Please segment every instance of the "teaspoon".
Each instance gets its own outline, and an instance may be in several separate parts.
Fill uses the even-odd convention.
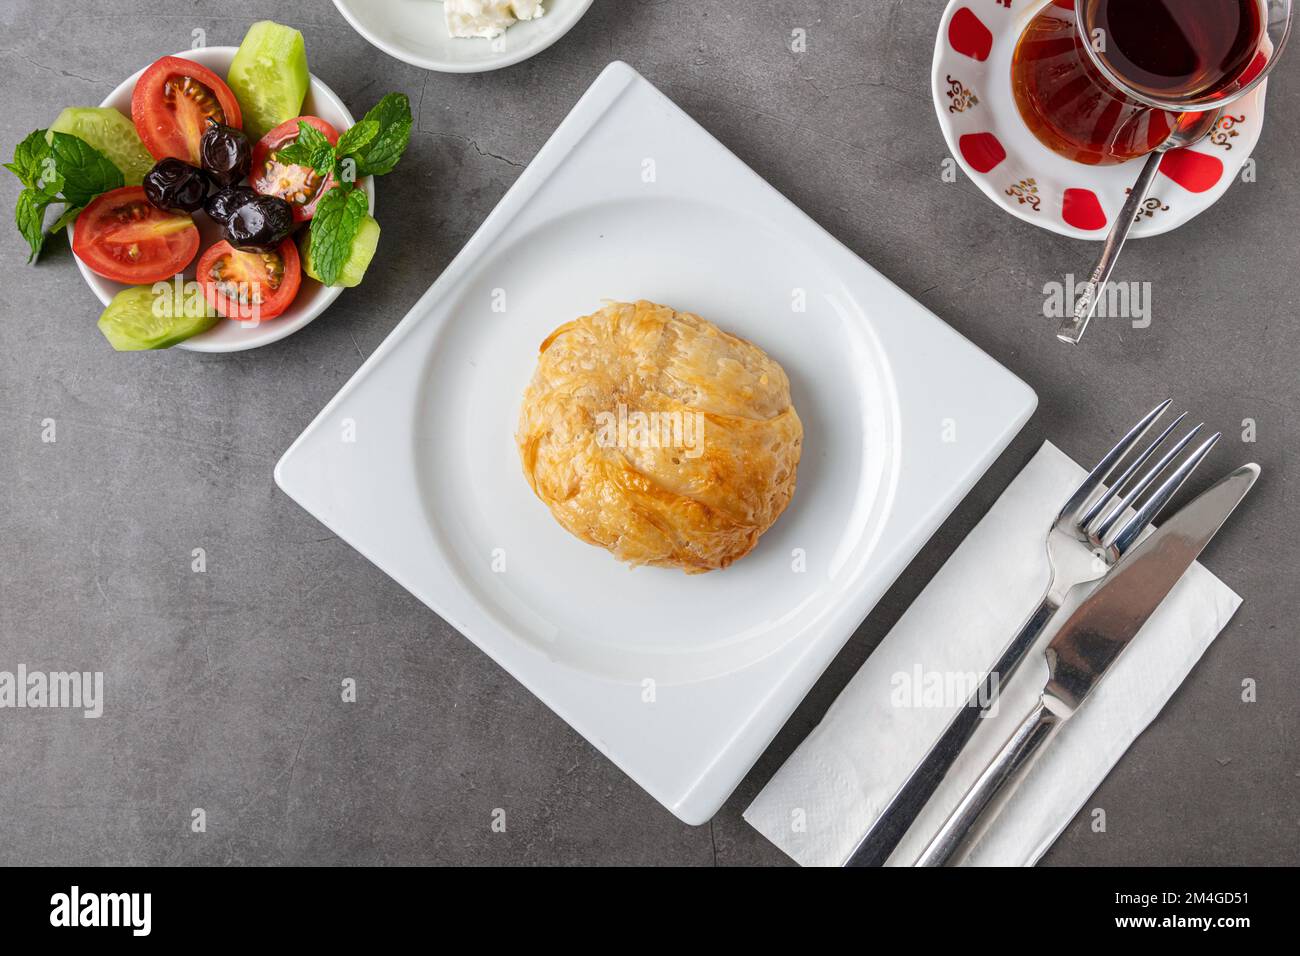
[[[1223,113],[1222,109],[1182,113],[1170,135],[1149,155],[1120,212],[1104,242],[1101,255],[1087,282],[1073,312],[1063,320],[1057,334],[1058,339],[1069,344],[1078,344],[1095,310],[1100,292],[1109,278],[1121,250],[1137,217],[1166,152],[1192,145],[1208,135],[1217,124]]]

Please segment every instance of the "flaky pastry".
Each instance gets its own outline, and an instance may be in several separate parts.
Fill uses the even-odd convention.
[[[611,551],[620,560],[699,573],[724,568],[749,552],[782,512],[794,494],[803,427],[791,403],[788,379],[781,366],[755,345],[726,333],[698,316],[646,301],[615,303],[558,327],[541,345],[537,370],[524,395],[516,438],[526,479],[560,524],[578,538]]]

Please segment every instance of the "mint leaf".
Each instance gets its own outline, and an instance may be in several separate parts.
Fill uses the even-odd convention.
[[[33,132],[15,147],[13,161],[4,166],[16,175],[25,187],[39,188],[38,181],[46,170],[44,161],[52,152],[46,138],[47,130],[41,129]]]
[[[413,124],[409,100],[404,93],[390,93],[384,97],[363,118],[362,123],[374,121],[377,125],[378,131],[365,147],[355,154],[357,164],[356,177],[386,174],[395,167],[408,145]]]
[[[373,120],[362,120],[343,134],[339,141],[336,152],[338,158],[334,172],[336,180],[350,184],[355,183],[358,177],[358,167],[357,154],[376,138],[380,130],[379,124]]]
[[[380,130],[379,124],[373,120],[363,119],[344,133],[340,138],[337,147],[338,154],[343,157],[356,153],[375,139]]]
[[[320,147],[330,145],[327,137],[316,127],[304,121],[299,121],[299,134],[295,142],[306,147],[310,150],[314,150]]]
[[[353,242],[369,210],[369,201],[364,191],[349,185],[334,185],[319,201],[310,228],[310,255],[315,270],[321,282],[327,286],[337,284],[343,267],[350,255]]]
[[[295,140],[276,151],[277,156],[281,162],[312,167],[319,174],[324,175],[334,168],[337,153],[326,136],[313,126],[300,120],[299,125],[299,135]]]
[[[278,161],[287,165],[309,165],[310,159],[310,151],[296,140],[274,151],[274,156]]]
[[[17,176],[24,187],[18,198],[15,210],[15,222],[30,248],[29,264],[39,255],[44,243],[43,221],[46,210],[53,202],[61,200],[67,205],[51,231],[63,229],[87,203],[100,194],[124,186],[123,174],[104,154],[76,136],[42,129],[30,133],[15,149],[12,162],[3,165]]]
[[[84,207],[71,204],[67,204],[62,212],[49,229],[49,233],[53,234],[58,232],[65,228],[76,219]]]
[[[312,151],[300,132],[299,137],[295,138],[274,151],[274,157],[284,164],[309,165]],[[307,124],[300,122],[300,131],[309,128]]]
[[[15,220],[20,232],[29,245],[30,249],[28,263],[34,261],[40,254],[45,238],[43,223],[45,211],[53,199],[36,187],[27,187],[19,195],[15,211]]]
[[[387,94],[362,120],[343,133],[336,148],[330,145],[327,138],[315,128],[300,122],[298,139],[277,151],[280,161],[287,163],[309,166],[322,175],[333,170],[341,182],[350,183],[363,176],[387,173],[395,166],[408,144],[413,123],[408,99],[403,93]]]
[[[84,206],[97,195],[124,186],[123,174],[104,154],[76,136],[55,131],[52,135],[51,148],[57,173],[61,181],[60,191],[69,204],[75,206]]]

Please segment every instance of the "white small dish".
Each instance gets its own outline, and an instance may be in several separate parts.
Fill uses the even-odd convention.
[[[1037,403],[1033,391],[838,243],[626,64],[606,68],[444,273],[279,461],[274,474],[281,489],[472,640],[681,819],[697,825],[712,816],[895,577],[1025,422]],[[630,568],[565,532],[532,493],[522,473],[513,437],[521,398],[544,338],[559,324],[600,307],[602,297],[653,300],[696,313],[761,346],[785,367],[806,433],[793,503],[751,553],[725,570],[694,576],[657,568]]]
[[[342,291],[344,287],[327,287],[303,274],[300,291],[284,314],[249,327],[237,321],[222,319],[210,329],[178,344],[176,348],[204,352],[231,352],[251,349],[279,341],[310,323],[330,306]],[[341,133],[355,124],[355,119],[340,98],[313,74],[302,110],[302,115],[315,115],[325,120]],[[186,50],[173,55],[202,64],[224,79],[238,47],[225,46]],[[128,286],[97,275],[73,255],[78,267],[91,290],[104,305],[108,305],[116,294]],[[198,260],[204,251],[221,238],[218,227],[203,212],[193,216],[200,231],[200,251],[183,273],[186,280],[194,279]],[[99,106],[118,110],[130,119],[132,92],[146,65],[119,85]],[[360,183],[368,198],[372,216],[375,208],[374,177],[368,177]],[[75,229],[69,226],[68,230],[70,243]]]
[[[1100,241],[1105,238],[1146,158],[1108,166],[1084,165],[1059,155],[1039,141],[1022,119],[1011,87],[1011,63],[1016,44],[1031,20],[1053,0],[1032,0],[1012,5],[1006,0],[951,0],[940,21],[932,69],[932,94],[938,119],[952,156],[968,176],[992,201],[1022,220],[1063,235]],[[1216,203],[1240,174],[1261,134],[1267,81],[1230,106],[1212,136],[1189,148],[1169,152],[1129,236],[1142,237],[1160,235],[1182,225]],[[1057,3],[1070,16],[1068,0]]]
[[[532,20],[517,22],[497,38],[455,38],[448,34],[441,2],[433,0],[334,0],[334,4],[353,29],[374,46],[391,56],[424,69],[455,73],[485,72],[513,65],[546,49],[566,34],[591,6],[592,0],[545,0],[545,15]]]

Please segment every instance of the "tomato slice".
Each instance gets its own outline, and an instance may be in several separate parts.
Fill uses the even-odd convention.
[[[299,122],[306,122],[324,134],[332,145],[337,145],[340,133],[330,124],[316,116],[300,116],[280,124],[265,135],[254,147],[252,160],[251,183],[256,192],[285,199],[292,206],[295,220],[301,222],[313,218],[318,201],[333,183],[332,173],[322,176],[310,167],[280,162],[277,151],[299,139]]]
[[[146,284],[167,279],[184,270],[198,252],[199,232],[190,215],[161,210],[149,203],[141,186],[126,186],[103,194],[94,199],[77,217],[74,228],[73,250],[79,259],[98,275],[124,284]]]
[[[301,281],[300,261],[296,245],[291,238],[283,241],[273,252],[239,251],[223,240],[210,247],[200,259],[196,275],[207,300],[223,317],[248,321],[256,321],[273,318],[283,313],[296,297]]]
[[[228,126],[242,127],[242,115],[236,97],[220,77],[200,64],[179,57],[167,56],[158,60],[145,70],[137,82],[132,95],[131,112],[133,122],[144,145],[155,159],[173,157],[200,166],[199,144],[209,117]]]

